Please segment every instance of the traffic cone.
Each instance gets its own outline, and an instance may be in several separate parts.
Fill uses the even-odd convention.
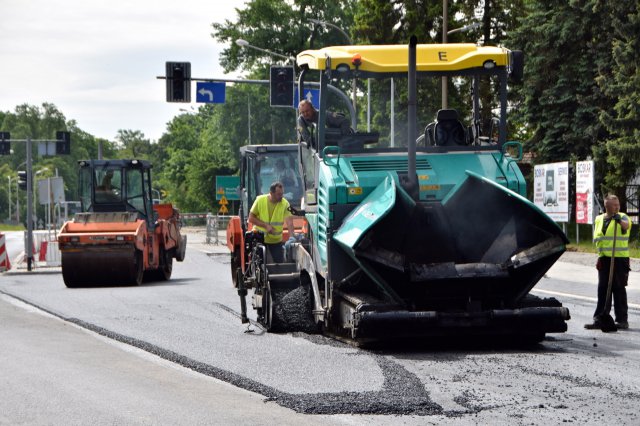
[[[6,249],[5,244],[5,235],[0,233],[0,272],[3,272],[11,269],[11,265],[9,259]]]

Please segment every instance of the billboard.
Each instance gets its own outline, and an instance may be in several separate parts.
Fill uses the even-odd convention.
[[[594,210],[594,202],[593,198],[594,184],[594,161],[577,161],[576,166],[576,223],[583,224],[593,224]]]
[[[569,222],[569,167],[568,162],[546,164],[536,165],[534,169],[534,204],[550,216],[553,221],[560,222]]]

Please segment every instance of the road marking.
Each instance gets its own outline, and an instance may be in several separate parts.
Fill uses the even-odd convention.
[[[583,296],[567,293],[552,291],[549,290],[533,289],[532,292],[537,292],[557,296],[567,297],[577,299],[584,300],[592,302],[597,303],[597,299],[592,297]],[[640,309],[640,304],[628,303],[628,307],[636,309]]]

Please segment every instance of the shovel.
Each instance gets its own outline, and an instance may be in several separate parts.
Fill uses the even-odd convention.
[[[615,254],[617,231],[617,223],[613,219],[614,231],[612,253],[610,264],[609,273],[607,293],[604,308],[605,313],[600,316],[601,332],[617,332],[617,327],[614,320],[610,314],[612,293],[612,288],[615,266]]]

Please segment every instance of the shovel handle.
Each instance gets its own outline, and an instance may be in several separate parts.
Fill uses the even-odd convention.
[[[607,295],[604,308],[607,313],[611,308],[611,304],[612,286],[614,274],[615,266],[615,253],[617,234],[617,223],[613,219],[614,231],[612,251],[610,262],[609,275],[608,282]]]

